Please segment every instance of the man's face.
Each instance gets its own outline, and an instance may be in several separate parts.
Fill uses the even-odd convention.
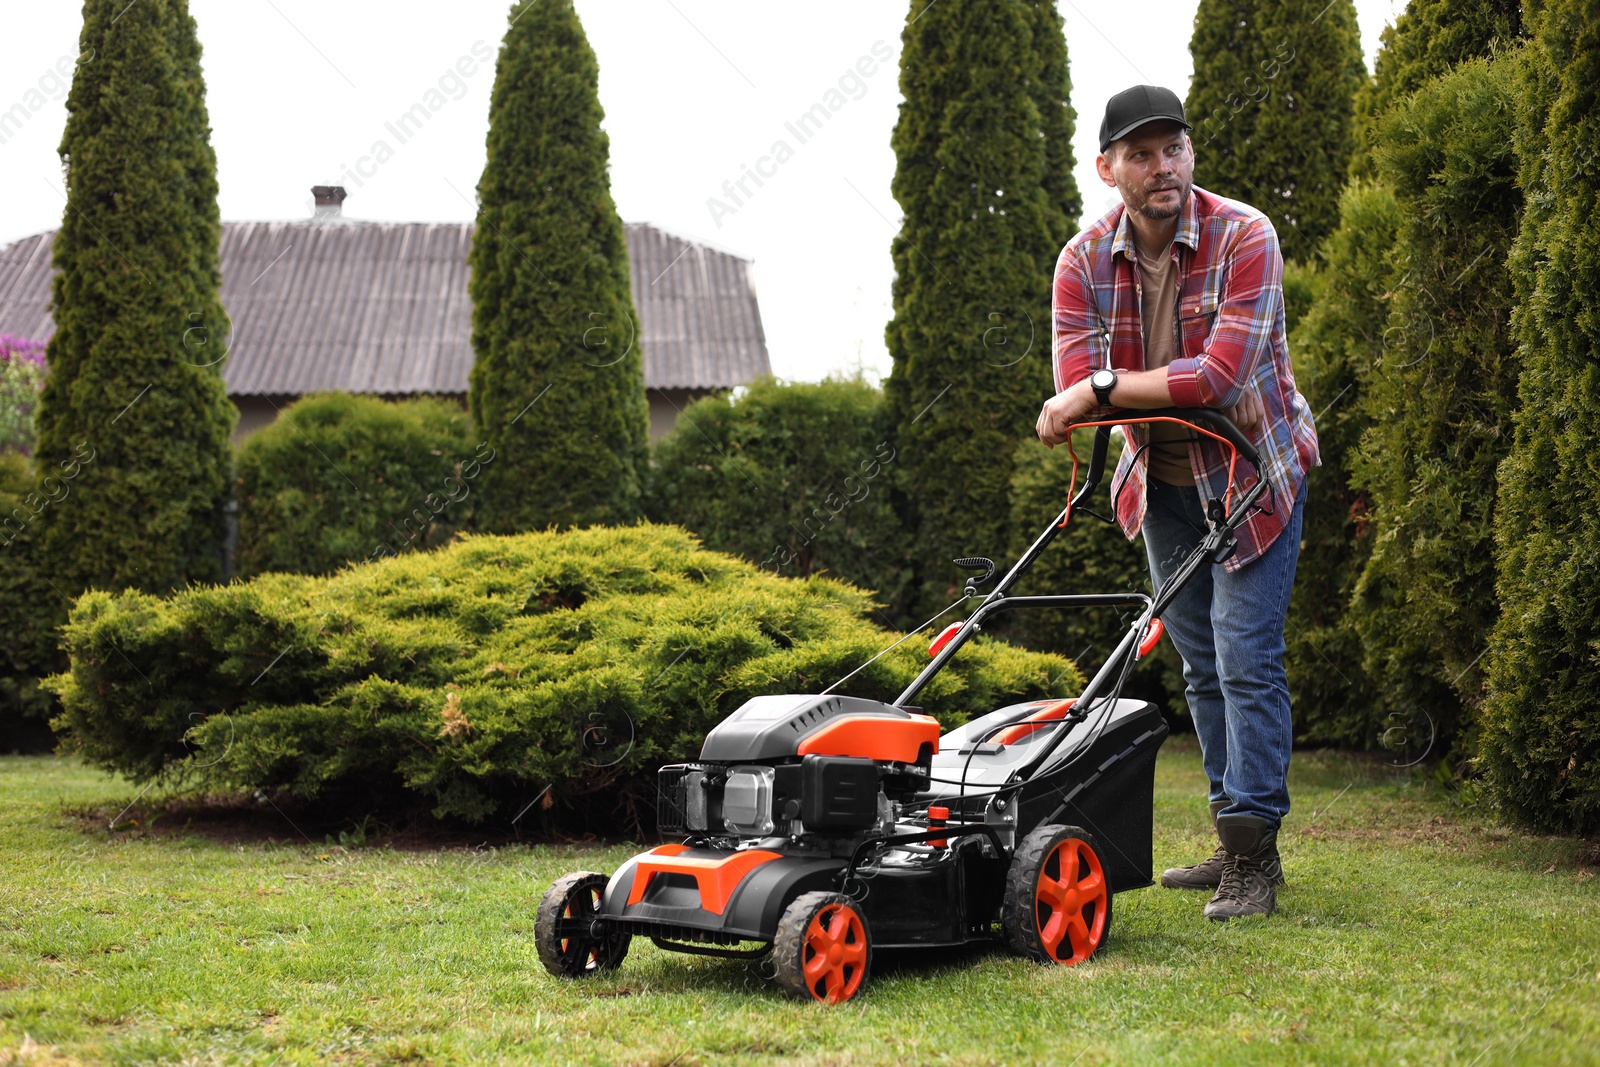
[[[1139,127],[1126,137],[1108,146],[1107,151],[1097,158],[1096,167],[1103,182],[1118,189],[1127,208],[1153,220],[1171,219],[1181,212],[1191,191],[1194,160],[1192,145],[1184,128],[1176,122],[1156,121]]]

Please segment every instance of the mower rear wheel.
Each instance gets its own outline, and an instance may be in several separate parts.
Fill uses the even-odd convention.
[[[630,935],[605,931],[599,921],[601,901],[609,877],[598,872],[574,872],[559,878],[543,896],[535,917],[535,943],[540,961],[551,975],[566,978],[577,978],[616,969],[625,958],[631,939]]]
[[[832,892],[812,892],[799,895],[783,913],[774,942],[775,975],[779,986],[795,998],[840,1004],[856,996],[865,984],[870,969],[871,943],[865,917],[849,897]]]
[[[1051,825],[1039,826],[1022,840],[1015,851],[1008,874],[1001,921],[1008,943],[1015,952],[1037,961],[1073,965],[1092,958],[1104,945],[1110,934],[1112,896],[1097,844],[1088,832],[1076,826]]]

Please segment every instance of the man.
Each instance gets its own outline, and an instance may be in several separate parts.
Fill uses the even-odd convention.
[[[1059,257],[1054,282],[1053,353],[1057,394],[1045,403],[1036,424],[1040,439],[1051,448],[1066,441],[1072,424],[1111,409],[1211,408],[1226,412],[1257,445],[1271,493],[1238,531],[1238,551],[1228,561],[1197,573],[1162,619],[1183,660],[1188,703],[1200,742],[1219,847],[1209,860],[1162,874],[1163,887],[1214,889],[1204,914],[1216,920],[1273,912],[1283,874],[1275,837],[1290,804],[1286,780],[1292,737],[1289,697],[1283,666],[1285,616],[1298,555],[1306,471],[1320,462],[1312,417],[1295,385],[1286,348],[1279,245],[1273,226],[1260,211],[1192,186],[1194,152],[1181,102],[1166,88],[1136,85],[1109,100],[1100,131],[1099,176],[1121,194],[1122,203],[1070,241]],[[1159,587],[1206,532],[1205,502],[1225,499],[1229,461],[1223,446],[1170,425],[1131,427],[1113,486],[1123,486],[1114,505],[1127,537],[1143,532],[1154,586]],[[1247,485],[1256,475],[1242,462],[1239,474]]]

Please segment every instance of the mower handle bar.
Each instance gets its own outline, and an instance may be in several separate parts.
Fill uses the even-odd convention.
[[[1267,487],[1257,449],[1233,421],[1221,412],[1208,409],[1162,408],[1142,411],[1122,410],[1098,424],[1089,467],[1083,486],[1073,497],[1065,512],[1050,524],[992,590],[963,625],[895,700],[895,705],[908,706],[932,677],[951,659],[981,623],[982,617],[1006,606],[1007,593],[1022,573],[1035,561],[1058,532],[1063,520],[1088,502],[1103,476],[1108,452],[1111,425],[1170,419],[1199,426],[1220,436],[1256,468],[1256,481],[1232,510],[1216,522],[1213,531],[1151,602],[1147,597],[1140,621],[1159,616],[1207,555],[1233,533]],[[1137,644],[1143,629],[1137,623],[1079,697],[1085,701],[1099,695],[1098,690],[1109,678],[1111,665],[1128,652],[1127,643]],[[1015,598],[1020,602],[1047,598]],[[1054,748],[1060,737],[1048,747]]]
[[[1260,473],[1262,465],[1258,451],[1239,427],[1226,414],[1210,409],[1184,409],[1171,407],[1141,411],[1119,410],[1104,422],[1135,423],[1161,419],[1171,419],[1199,426],[1220,436]],[[1097,488],[1102,477],[1108,453],[1111,425],[1099,425],[1097,429],[1085,483],[1072,501],[1073,510],[1087,502]]]

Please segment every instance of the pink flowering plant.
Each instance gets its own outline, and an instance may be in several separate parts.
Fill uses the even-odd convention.
[[[0,333],[0,452],[17,452],[27,456],[34,445],[34,421],[40,392],[46,375],[45,342]]]

